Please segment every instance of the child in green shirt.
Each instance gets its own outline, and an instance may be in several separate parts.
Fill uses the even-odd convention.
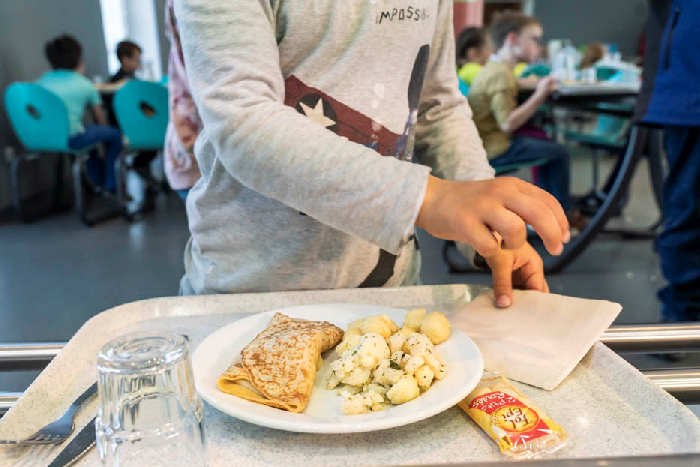
[[[517,12],[506,12],[496,17],[491,27],[491,34],[497,51],[475,78],[470,89],[468,99],[473,112],[473,118],[483,142],[491,164],[495,168],[547,159],[539,168],[537,184],[556,198],[567,211],[569,207],[569,155],[564,147],[550,140],[521,135],[517,133],[544,102],[556,86],[552,77],[541,78],[532,95],[523,103],[518,105],[518,85],[512,69],[520,61],[531,63],[538,59],[542,46],[542,27],[536,19]]]

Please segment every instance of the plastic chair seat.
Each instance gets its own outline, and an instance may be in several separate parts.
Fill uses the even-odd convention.
[[[166,87],[158,83],[136,80],[131,80],[118,90],[113,99],[113,108],[119,125],[130,150],[157,150],[163,148],[168,121],[168,92]]]
[[[9,120],[19,140],[28,152],[39,154],[51,154],[70,157],[73,168],[74,193],[76,209],[82,221],[87,225],[91,225],[100,220],[122,214],[118,211],[90,219],[86,208],[87,204],[84,195],[84,166],[89,152],[98,145],[91,145],[78,150],[68,147],[69,133],[69,121],[67,108],[62,100],[57,95],[35,83],[16,82],[7,87],[5,94],[5,105]],[[11,181],[13,202],[21,218],[25,221],[29,220],[23,207],[20,185],[20,172],[21,162],[27,158],[26,154],[22,157],[16,157],[11,162]],[[58,172],[57,186],[63,184],[62,173]]]

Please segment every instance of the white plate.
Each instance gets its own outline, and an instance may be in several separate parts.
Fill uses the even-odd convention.
[[[387,314],[398,324],[402,324],[407,310],[370,305],[348,304],[321,304],[286,308],[260,313],[237,321],[218,330],[206,337],[194,352],[192,359],[196,389],[203,399],[220,411],[245,421],[267,427],[296,432],[321,433],[344,433],[373,431],[405,425],[433,416],[455,405],[470,393],[482,376],[483,360],[478,348],[468,336],[453,328],[450,339],[437,347],[448,366],[447,376],[417,398],[407,403],[389,408],[383,411],[359,415],[343,415],[341,410],[342,398],[336,391],[325,389],[325,378],[331,358],[327,358],[317,377],[311,400],[304,413],[293,413],[251,402],[219,391],[216,386],[217,377],[236,359],[240,357],[240,350],[266,327],[276,311],[291,317],[312,320],[327,320],[346,330],[349,323],[364,316]]]

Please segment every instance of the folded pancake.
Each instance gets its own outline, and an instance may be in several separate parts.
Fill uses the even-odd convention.
[[[313,321],[291,318],[280,313],[276,313],[267,327],[242,349],[240,362],[233,363],[217,380],[217,387],[222,391],[258,403],[298,413],[304,411],[309,401],[315,380],[318,360],[323,352],[335,346],[342,339],[343,331],[339,327],[324,321]]]

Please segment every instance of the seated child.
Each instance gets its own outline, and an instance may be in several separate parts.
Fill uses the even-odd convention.
[[[518,106],[518,84],[513,72],[514,65],[521,61],[531,63],[538,59],[542,45],[542,27],[536,19],[517,12],[504,12],[495,18],[491,28],[492,40],[497,51],[472,82],[468,98],[473,114],[473,118],[486,149],[491,164],[496,170],[500,167],[546,159],[546,163],[539,167],[537,184],[556,198],[567,211],[569,207],[569,154],[563,146],[549,140],[515,134],[532,117],[554,89],[555,81],[550,77],[541,78],[530,98]]]
[[[45,54],[53,70],[45,72],[36,83],[56,94],[66,104],[70,126],[68,145],[71,149],[81,150],[97,143],[105,144],[105,160],[101,160],[96,151],[92,152],[87,162],[88,175],[95,184],[110,192],[116,191],[115,163],[122,150],[122,139],[119,130],[106,124],[106,117],[101,105],[100,97],[94,85],[83,75],[84,69],[81,44],[71,35],[63,35],[49,41],[45,46]],[[83,122],[86,108],[90,108],[97,124],[84,127]]]
[[[120,68],[109,80],[112,84],[123,80],[134,79],[136,78],[136,71],[140,68],[142,51],[141,47],[137,44],[129,40],[125,40],[118,43],[116,50],[117,57],[120,63]]]
[[[456,57],[458,69],[458,76],[467,86],[471,86],[473,80],[476,75],[486,63],[493,52],[491,41],[485,29],[478,27],[466,27],[459,35],[456,41]]]

